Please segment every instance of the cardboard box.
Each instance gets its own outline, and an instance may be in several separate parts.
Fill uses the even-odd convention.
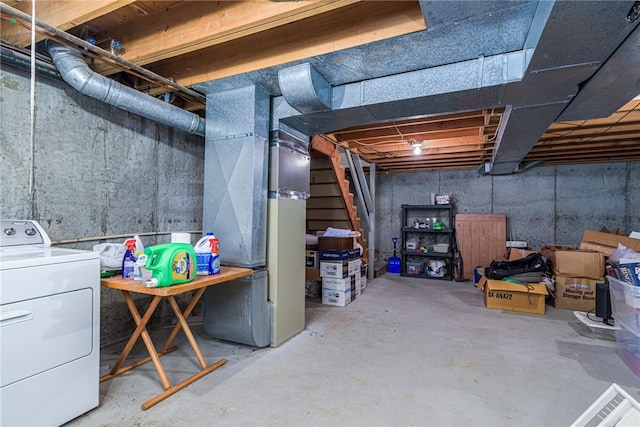
[[[640,262],[633,263],[620,263],[616,265],[616,269],[620,280],[629,284],[640,287]]]
[[[320,261],[326,260],[328,261],[343,260],[347,260],[351,259],[355,257],[355,250],[341,249],[331,249],[329,250],[320,250]]]
[[[509,250],[509,254],[508,261],[512,261],[524,258],[530,254],[536,253],[537,252],[518,248],[510,248]]]
[[[355,237],[342,238],[334,237],[318,237],[318,250],[345,249],[355,249]]]
[[[312,250],[306,250],[305,253],[305,263],[307,268],[318,268],[319,266],[319,255],[318,251]]]
[[[609,230],[607,227],[603,226],[600,231],[601,232],[625,236],[625,233],[619,227],[612,230]]]
[[[553,293],[553,307],[560,309],[564,309],[584,312],[588,312],[595,309],[596,287],[596,283],[604,283],[604,277],[598,280],[583,278],[566,277],[560,276],[555,276],[555,289]]]
[[[332,290],[344,292],[348,290],[353,290],[354,286],[353,285],[353,276],[342,278],[330,278],[326,277],[322,279],[322,290]]]
[[[486,308],[493,309],[538,314],[545,314],[545,298],[548,293],[546,286],[542,283],[529,283],[528,286],[501,280],[492,280],[482,277],[477,287],[484,291],[484,300]]]
[[[349,277],[353,277],[353,286],[352,290],[353,294],[353,299],[355,299],[361,295],[362,288],[361,287],[361,280],[360,273],[358,270],[358,273],[351,276]]]
[[[595,231],[589,230],[585,230],[582,241],[580,245],[580,249],[586,249],[598,251],[609,257],[617,247],[619,243],[633,250],[640,252],[640,239],[636,239],[609,233]]]
[[[340,261],[320,261],[320,276],[323,278],[327,277],[330,278],[344,278],[348,276],[348,260],[342,260]]]
[[[360,257],[352,260],[351,259],[348,263],[348,274],[351,275],[360,275],[361,265],[361,261]]]
[[[553,256],[553,252],[561,250],[577,250],[578,248],[577,246],[573,245],[548,245],[548,244],[542,246],[539,251],[539,254],[548,259],[549,259]]]
[[[305,280],[320,281],[321,279],[320,273],[320,269],[318,268],[306,268],[305,271]]]
[[[549,258],[551,262],[553,274],[558,276],[571,277],[578,277],[597,280],[604,276],[604,257],[602,253],[598,251],[586,250],[556,250],[551,253]]]
[[[344,306],[348,305],[351,301],[351,290],[349,290],[344,292],[332,290],[326,290],[322,289],[322,304],[337,306]]]

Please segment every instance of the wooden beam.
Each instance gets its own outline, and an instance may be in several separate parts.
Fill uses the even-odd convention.
[[[291,62],[356,46],[426,29],[418,1],[379,2],[373,7],[371,2],[361,2],[273,29],[202,49],[192,54],[175,57],[153,64],[150,68],[155,72],[188,87],[196,84]]]
[[[452,131],[474,129],[474,133],[478,135],[478,129],[484,126],[484,117],[481,116],[477,117],[469,117],[452,120],[436,121],[426,123],[422,122],[407,123],[400,125],[375,126],[370,128],[346,130],[335,133],[337,138],[341,141],[353,139],[362,140],[370,138],[377,138],[384,137],[398,139],[403,135],[405,140],[415,135],[421,135],[433,132]]]
[[[333,143],[329,142],[325,137],[317,136],[312,137],[311,144],[311,148],[329,157],[334,156],[336,151],[336,147]]]
[[[451,140],[453,144],[462,144],[468,141],[473,141],[477,142],[484,141],[484,137],[480,133],[478,128],[471,128],[469,129],[460,129],[420,134],[404,135],[404,137],[397,136],[391,137],[387,136],[364,138],[354,138],[347,140],[350,147],[363,146],[370,146],[393,145],[399,148],[406,148],[410,146],[409,142],[412,138],[423,142],[423,146],[440,143],[437,141],[444,141]]]
[[[296,2],[248,1],[199,1],[189,2],[188,8],[181,4],[164,9],[157,13],[132,19],[112,31],[116,33],[124,48],[123,58],[138,65],[144,65],[234,40],[338,9],[360,1],[361,0],[304,0]],[[107,64],[96,64],[95,71],[104,74],[111,74],[119,70]]]
[[[77,26],[130,4],[136,0],[98,0],[86,1],[64,0],[54,1],[36,0],[36,18],[63,31]],[[20,47],[26,47],[30,45],[31,39],[31,30],[21,25],[3,22],[0,33],[2,38]],[[13,7],[27,14],[32,15],[32,5],[31,1],[16,2]],[[36,36],[36,42],[45,38],[39,32]]]

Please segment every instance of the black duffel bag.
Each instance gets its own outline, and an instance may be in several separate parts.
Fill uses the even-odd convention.
[[[546,259],[538,253],[532,253],[524,258],[512,261],[505,262],[503,261],[492,261],[489,267],[485,268],[485,276],[490,279],[500,280],[507,277],[522,275],[526,273],[538,273],[542,274],[548,272],[548,265]]]

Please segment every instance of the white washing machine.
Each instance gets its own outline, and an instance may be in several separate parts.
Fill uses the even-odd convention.
[[[51,241],[39,224],[34,221],[0,220],[0,426],[59,426],[96,407],[99,402],[99,368],[100,262],[99,253],[51,247]]]

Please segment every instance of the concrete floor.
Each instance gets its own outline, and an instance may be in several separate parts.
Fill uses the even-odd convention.
[[[594,332],[579,322],[571,311],[548,308],[545,317],[485,309],[481,295],[470,282],[459,283],[401,277],[387,274],[372,281],[361,297],[345,308],[325,306],[313,300],[307,300],[307,329],[280,347],[260,349],[208,339],[199,324],[193,328],[208,363],[226,357],[229,363],[144,412],[139,406],[162,390],[152,363],[100,384],[100,406],[67,424],[73,426],[437,426],[569,426],[613,381],[640,401],[640,379],[616,354],[611,334]],[[181,334],[178,350],[162,358],[171,381],[182,380],[196,371],[196,361]],[[113,364],[119,347],[102,350],[101,373],[106,373]],[[166,330],[155,333],[157,345]],[[141,346],[137,354],[146,354]]]

